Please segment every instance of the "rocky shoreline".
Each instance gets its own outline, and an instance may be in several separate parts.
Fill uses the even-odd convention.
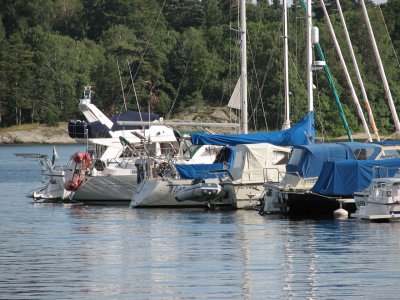
[[[51,127],[43,125],[31,130],[0,131],[0,144],[74,144],[76,143],[75,139],[70,138],[68,135],[67,125],[63,124],[56,127]]]

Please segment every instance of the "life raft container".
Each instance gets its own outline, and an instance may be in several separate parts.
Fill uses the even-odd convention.
[[[75,153],[71,156],[72,165],[71,163],[71,166],[72,176],[70,180],[66,181],[64,188],[68,191],[76,191],[83,182],[85,178],[86,174],[86,171],[90,169],[91,165],[91,157],[89,153],[83,153],[79,151]]]

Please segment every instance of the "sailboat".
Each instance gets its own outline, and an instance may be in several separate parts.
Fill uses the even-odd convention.
[[[264,198],[264,203],[260,213],[284,212],[292,216],[319,215],[327,215],[332,216],[336,212],[346,214],[345,207],[351,214],[355,209],[353,197],[354,192],[367,187],[372,177],[372,169],[377,166],[398,167],[400,154],[400,144],[395,142],[363,143],[348,142],[350,143],[332,143],[317,145],[300,146],[294,147],[287,167],[287,171],[284,178],[278,185],[266,184],[266,192]]]
[[[217,135],[201,134],[192,134],[191,138],[193,144],[202,145],[208,144],[219,145],[230,145],[236,147],[236,153],[232,168],[225,171],[226,175],[220,179],[219,184],[221,187],[221,191],[209,199],[210,203],[218,201],[226,203],[230,203],[232,207],[236,209],[247,208],[252,208],[257,205],[264,191],[263,185],[267,182],[279,182],[282,178],[291,149],[287,146],[299,145],[312,143],[315,135],[312,105],[312,101],[309,98],[309,111],[304,118],[292,127],[290,127],[289,108],[288,63],[286,0],[283,4],[284,26],[284,59],[285,75],[284,79],[285,93],[285,120],[282,131],[249,133],[247,131],[247,112],[246,108],[247,98],[247,93],[241,92],[242,104],[242,119],[244,121],[242,134]],[[242,36],[241,58],[246,57],[245,53],[246,49]],[[246,73],[240,76],[246,91]],[[245,36],[245,22],[240,24]],[[242,71],[245,71],[247,67],[243,67],[246,62],[242,61]],[[188,187],[179,193],[183,193],[192,188]],[[245,11],[244,3],[243,5],[242,11]],[[178,197],[182,196],[178,193]]]
[[[70,163],[66,172],[66,180],[65,189],[71,191],[71,197],[74,201],[89,204],[129,204],[130,198],[137,185],[137,168],[135,161],[150,151],[153,155],[167,159],[175,154],[174,149],[178,142],[174,130],[167,126],[151,126],[158,123],[158,115],[128,111],[119,115],[109,118],[102,113],[91,100],[91,89],[88,85],[84,92],[84,97],[80,99],[79,108],[85,116],[88,122],[80,121],[71,121],[68,127],[70,136],[87,144],[86,153],[78,152],[71,155]],[[149,119],[148,124],[141,126],[121,126],[117,124],[117,120],[140,120],[144,118]]]

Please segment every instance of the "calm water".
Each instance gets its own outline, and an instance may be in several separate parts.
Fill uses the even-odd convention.
[[[397,291],[400,280],[400,223],[377,224],[350,220],[305,220],[297,221],[275,216],[260,216],[256,211],[226,211],[142,209],[135,210],[125,207],[70,206],[46,204],[34,204],[25,195],[31,189],[42,185],[38,164],[13,155],[19,152],[51,153],[51,146],[1,146],[0,154],[0,299],[247,299],[378,299],[398,299]],[[70,154],[84,146],[56,146],[60,157],[67,160]]]

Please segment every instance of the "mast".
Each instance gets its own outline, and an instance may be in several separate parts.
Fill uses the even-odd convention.
[[[358,82],[360,86],[361,91],[364,102],[364,104],[366,108],[371,126],[377,140],[378,141],[380,141],[380,139],[373,115],[366,92],[361,75],[359,69],[358,65],[354,52],[349,34],[348,32],[346,23],[343,14],[339,0],[336,0],[336,2],[340,18],[343,26],[347,44],[349,49],[354,67],[356,74]]]
[[[342,123],[345,128],[348,137],[350,141],[353,141],[351,131],[348,125],[340,99],[336,88],[332,77],[330,71],[328,64],[326,62],[325,56],[321,46],[319,42],[315,44],[315,45],[318,55],[321,61],[325,62],[324,70],[328,81],[332,91],[334,98],[335,101],[339,110],[340,117],[342,121]],[[307,6],[305,2],[307,0],[300,0],[301,5],[305,13],[306,15],[307,13]]]
[[[283,14],[283,30],[284,52],[284,87],[285,109],[285,120],[283,124],[282,129],[286,129],[290,128],[290,118],[289,95],[289,87],[288,54],[288,31],[287,10],[287,0],[283,0],[282,4]]]
[[[327,11],[324,2],[324,0],[320,0],[320,3],[324,13],[327,24],[339,58],[341,64],[344,71],[346,80],[348,85],[349,85],[351,95],[356,106],[357,111],[360,118],[362,122],[364,130],[368,137],[369,142],[372,142],[372,138],[367,124],[361,107],[353,85],[344,59],[338,42],[332,25]]]
[[[308,104],[308,113],[313,113],[313,89],[312,66],[312,61],[313,63],[312,56],[312,11],[311,4],[312,0],[307,0],[307,8],[305,13],[306,15],[306,28],[307,40],[306,44],[307,50],[307,82]],[[308,133],[310,136],[310,131],[311,129],[310,128]]]
[[[240,84],[241,88],[240,92],[241,96],[241,133],[248,134],[248,124],[247,101],[247,60],[246,37],[246,9],[245,0],[240,0],[240,24],[241,42],[241,46],[240,50],[241,54],[241,71]]]
[[[391,113],[395,126],[396,132],[400,132],[400,124],[394,103],[392,97],[387,80],[381,59],[377,45],[374,36],[368,15],[368,13],[365,5],[364,0],[360,0],[361,7],[363,12],[366,23],[370,37],[372,45],[378,65],[380,74],[382,79],[387,98],[389,105]]]

